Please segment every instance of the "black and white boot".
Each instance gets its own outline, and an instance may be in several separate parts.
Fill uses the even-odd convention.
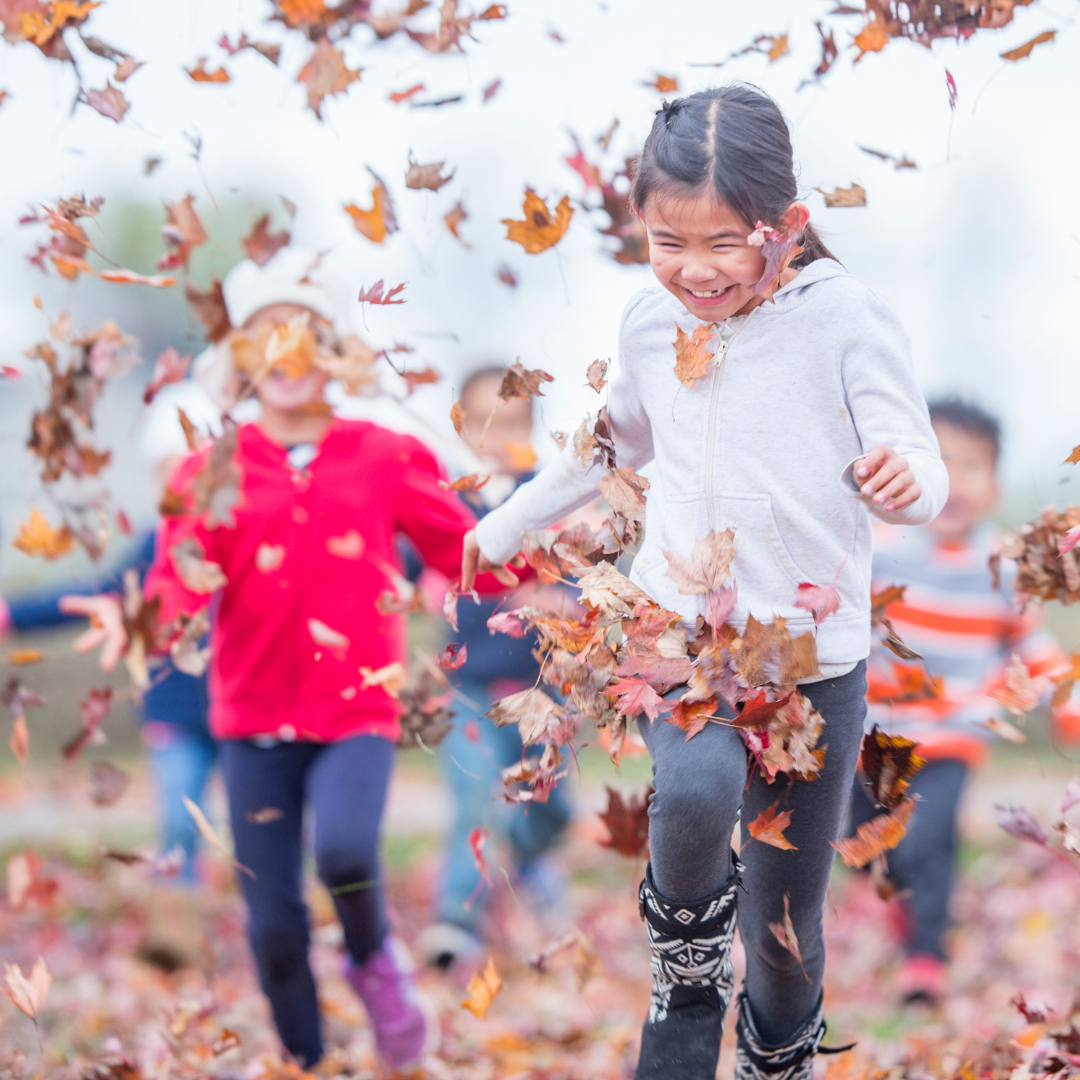
[[[745,990],[739,994],[739,1012],[736,1024],[737,1042],[735,1080],[811,1080],[813,1073],[813,1061],[826,1031],[823,1009],[823,998],[819,998],[818,1005],[810,1017],[789,1041],[779,1046],[770,1045],[763,1040],[757,1030]]]
[[[634,1080],[714,1080],[720,1049],[724,1017],[733,992],[734,976],[730,955],[736,923],[737,891],[741,883],[742,866],[733,854],[734,873],[717,893],[689,905],[666,899],[657,889],[649,865],[639,891],[640,910],[646,923],[651,951],[652,991],[649,1014],[643,1029],[640,1056]]]

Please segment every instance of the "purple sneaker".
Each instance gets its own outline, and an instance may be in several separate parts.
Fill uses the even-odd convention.
[[[390,1066],[396,1069],[405,1069],[419,1064],[428,1048],[428,1040],[433,1031],[421,1003],[420,995],[415,985],[414,969],[404,945],[396,939],[388,936],[379,950],[373,953],[360,965],[347,961],[344,974],[365,1005],[374,1030],[378,1052]]]

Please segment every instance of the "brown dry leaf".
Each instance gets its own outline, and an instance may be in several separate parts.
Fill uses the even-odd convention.
[[[39,957],[35,963],[28,979],[23,973],[20,966],[5,962],[5,979],[7,986],[3,991],[20,1011],[36,1023],[39,1015],[45,1004],[52,981],[52,977],[43,958]]]
[[[203,594],[215,592],[227,584],[227,579],[218,563],[206,560],[206,551],[196,538],[190,536],[170,548],[170,555],[178,574],[186,587],[193,592]]]
[[[884,852],[895,848],[906,834],[908,822],[916,804],[914,799],[908,798],[887,813],[876,816],[870,821],[859,826],[855,837],[830,843],[840,854],[845,865],[853,869],[859,869]]]
[[[33,649],[16,649],[8,654],[6,661],[9,665],[18,666],[28,665],[40,662],[44,660],[44,653],[39,650]]]
[[[784,917],[782,922],[769,924],[769,928],[781,945],[796,959],[805,976],[809,982],[809,977],[803,966],[800,947],[790,914],[790,898],[786,891],[784,897]]]
[[[506,369],[497,395],[504,401],[508,401],[515,397],[527,399],[542,396],[541,383],[554,381],[554,377],[541,369],[525,369],[519,360]]]
[[[166,270],[181,267],[187,268],[191,250],[207,241],[208,235],[193,205],[194,196],[189,194],[183,199],[171,204],[166,204],[167,222],[162,228],[162,237],[171,250],[157,265],[157,269]]]
[[[569,571],[578,581],[582,601],[592,607],[599,608],[604,615],[620,618],[631,617],[638,604],[653,605],[648,595],[610,563],[602,562],[595,565],[571,567]]]
[[[203,56],[198,59],[194,68],[184,70],[193,81],[203,83],[227,83],[231,81],[230,76],[223,66],[219,66],[215,71],[208,71],[206,67],[207,57]]]
[[[1002,59],[1014,62],[1027,57],[1037,45],[1055,40],[1056,30],[1045,31],[1018,47],[1000,54]]]
[[[734,530],[729,528],[721,532],[713,532],[706,537],[695,539],[689,558],[667,550],[663,552],[669,564],[666,576],[675,581],[681,594],[688,595],[706,594],[722,588],[731,580],[730,567],[735,554]]]
[[[1021,717],[1036,707],[1042,694],[1048,686],[1048,679],[1044,676],[1032,677],[1024,661],[1014,652],[1005,670],[1001,687],[991,691],[990,696],[1003,705],[1010,714]]]
[[[926,765],[925,760],[917,755],[917,743],[900,736],[888,736],[876,723],[871,732],[865,735],[862,742],[861,757],[862,768],[867,777],[870,795],[875,804],[891,809],[897,807],[907,798],[912,777]]]
[[[461,401],[457,400],[452,407],[450,417],[455,430],[459,437],[463,437],[463,425],[466,414]]]
[[[662,75],[657,75],[653,81],[644,83],[645,86],[656,89],[659,92],[664,94],[675,93],[678,89],[678,79],[675,77],[670,77]]]
[[[769,845],[784,850],[798,850],[796,846],[790,843],[784,835],[784,831],[791,823],[792,810],[787,810],[777,814],[778,801],[761,811],[755,820],[747,826],[750,837]]]
[[[485,1019],[493,1000],[502,988],[503,982],[495,966],[493,958],[489,958],[483,971],[473,974],[467,987],[467,997],[461,1001],[461,1007],[468,1010],[478,1019]]]
[[[784,618],[776,618],[772,624],[762,624],[750,614],[742,637],[732,644],[731,651],[735,667],[749,686],[761,686],[771,684],[780,687],[793,687],[798,679],[817,674],[816,646],[812,633],[808,632],[793,640],[789,635]]]
[[[352,70],[345,64],[343,52],[333,47],[326,36],[319,39],[311,56],[297,77],[297,81],[303,83],[307,90],[308,104],[320,120],[323,100],[327,96],[346,92],[349,86],[360,79],[362,69]]]
[[[444,217],[444,222],[449,231],[461,242],[464,247],[469,248],[472,246],[460,235],[458,229],[462,222],[468,219],[468,215],[460,199],[455,205]]]
[[[130,776],[124,771],[106,761],[95,761],[91,767],[90,776],[91,790],[90,797],[94,806],[105,807],[114,805],[125,794],[130,782]]]
[[[563,719],[563,710],[556,702],[540,689],[533,687],[504,697],[494,702],[485,714],[498,727],[516,724],[523,743],[529,745],[544,742],[547,738],[550,730],[556,727]]]
[[[609,360],[603,360],[597,359],[590,364],[587,370],[587,382],[590,387],[599,394],[607,383],[607,376],[609,364]]]
[[[636,474],[631,467],[621,467],[610,472],[601,479],[598,486],[601,494],[613,512],[623,516],[629,521],[644,523],[646,506],[645,492],[649,489],[650,484],[649,480]]]
[[[375,243],[382,243],[386,237],[399,229],[392,200],[383,182],[375,175],[376,182],[372,192],[373,203],[371,210],[363,210],[354,204],[347,204],[344,208],[349,214],[357,231]]]
[[[689,337],[676,323],[677,338],[673,344],[676,354],[675,373],[680,382],[693,390],[696,380],[704,377],[715,354],[706,348],[712,338],[716,327],[715,323],[699,324]]]
[[[406,187],[413,190],[425,189],[437,191],[452,179],[456,170],[445,176],[441,175],[442,168],[446,165],[445,161],[421,164],[413,160],[410,154],[405,180]]]
[[[54,560],[74,549],[75,543],[74,536],[65,522],[58,530],[49,525],[47,519],[32,505],[28,522],[19,521],[17,534],[11,545],[32,557],[41,556],[49,560]]]
[[[858,184],[853,183],[850,188],[836,187],[832,193],[825,192],[822,188],[815,189],[822,193],[826,207],[863,207],[867,205],[865,189]]]
[[[521,244],[527,253],[534,254],[540,253],[554,246],[566,233],[573,213],[568,196],[563,196],[556,207],[554,215],[549,211],[546,203],[533,189],[526,187],[523,205],[524,220],[502,219],[502,224],[507,226],[507,239]]]
[[[232,329],[223,295],[222,282],[216,278],[208,290],[201,290],[190,281],[186,281],[184,287],[185,297],[203,326],[206,340],[212,344],[222,341]]]
[[[199,806],[185,794],[181,796],[183,804],[195,823],[200,834],[207,843],[218,852],[238,870],[250,876],[252,880],[256,879],[254,872],[247,867],[238,862],[225,846]]]
[[[598,841],[603,846],[608,847],[627,857],[635,858],[647,852],[649,827],[648,808],[652,790],[650,786],[643,795],[630,795],[625,802],[619,792],[607,787],[608,803],[606,810],[598,815],[607,827],[609,838]]]
[[[281,248],[289,244],[291,237],[289,233],[283,230],[275,234],[270,232],[270,214],[262,215],[254,224],[250,233],[242,239],[242,245],[248,257],[260,267],[265,266]]]
[[[81,91],[80,99],[100,114],[117,123],[121,122],[124,116],[131,106],[123,94],[118,88],[107,82],[101,90],[91,89]]]

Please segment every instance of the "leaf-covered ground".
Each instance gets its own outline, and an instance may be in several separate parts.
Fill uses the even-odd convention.
[[[202,967],[166,975],[137,958],[152,895],[146,869],[103,858],[103,848],[149,850],[153,804],[148,778],[138,761],[119,761],[135,775],[128,793],[112,808],[96,810],[88,803],[88,766],[5,775],[0,781],[0,840],[5,858],[32,845],[58,886],[52,904],[15,911],[0,901],[0,958],[28,967],[41,954],[56,979],[38,1029],[4,1000],[0,1009],[0,1076],[79,1076],[94,1068],[123,1080],[204,1075],[285,1078],[243,939],[243,909],[226,866],[208,858]],[[940,1011],[898,1009],[893,978],[899,957],[893,919],[865,877],[837,871],[825,917],[830,953],[826,990],[831,1043],[859,1039],[857,1051],[818,1065],[834,1080],[886,1075],[943,1077],[1006,1076],[1024,1053],[1010,1039],[1034,1035],[1010,1001],[1019,992],[1054,1009],[1051,1021],[1064,1022],[1080,979],[1080,880],[1075,869],[996,830],[990,806],[995,801],[1023,802],[1038,816],[1055,803],[1070,773],[1068,764],[1010,751],[973,782],[965,814],[962,870],[956,897],[951,997]],[[497,891],[490,923],[490,952],[505,983],[483,1021],[459,1007],[468,979],[483,962],[449,974],[425,973],[422,981],[441,1021],[442,1047],[427,1065],[431,1077],[605,1078],[631,1076],[648,989],[648,958],[634,894],[642,866],[599,846],[605,782],[632,793],[645,787],[645,759],[628,760],[617,778],[604,758],[585,753],[581,778],[573,781],[579,812],[563,856],[570,884],[567,909],[538,919],[508,882],[497,845],[490,856]],[[414,751],[402,757],[389,808],[385,848],[398,931],[409,942],[431,919],[441,834],[450,807],[431,760]],[[365,1076],[378,1076],[363,1012],[339,974],[339,936],[327,894],[312,882],[310,892],[316,927],[313,953],[334,1060],[326,1067]],[[542,975],[529,966],[529,957],[576,925],[593,942],[602,967],[579,992],[570,948],[556,956]],[[727,1039],[719,1075],[730,1075],[733,1048]],[[221,820],[220,792],[211,799],[212,818]]]

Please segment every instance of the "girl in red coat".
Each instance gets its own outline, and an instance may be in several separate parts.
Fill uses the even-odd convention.
[[[422,443],[367,422],[335,419],[322,397],[330,372],[348,378],[364,368],[363,345],[335,336],[322,291],[287,272],[296,253],[284,251],[263,269],[242,263],[225,281],[225,296],[235,331],[224,347],[262,407],[259,420],[235,428],[235,452],[230,462],[220,443],[189,456],[170,479],[177,514],[164,520],[144,595],[159,600],[159,627],[204,608],[214,592],[209,725],[219,741],[237,860],[252,873],[239,876],[248,907],[250,946],[283,1043],[294,1058],[310,1067],[323,1055],[315,984],[308,961],[309,927],[302,891],[302,817],[305,804],[314,811],[314,846],[318,873],[332,894],[344,931],[348,978],[368,1008],[381,1056],[396,1069],[420,1060],[429,1033],[403,949],[388,933],[377,853],[380,824],[399,730],[394,680],[405,649],[404,618],[384,613],[378,597],[393,586],[396,533],[409,537],[427,563],[456,578],[463,540],[474,519],[462,503],[439,485],[442,470]],[[114,664],[127,643],[115,598],[68,598],[67,609],[97,616],[81,643],[83,650],[102,644],[102,666]]]

